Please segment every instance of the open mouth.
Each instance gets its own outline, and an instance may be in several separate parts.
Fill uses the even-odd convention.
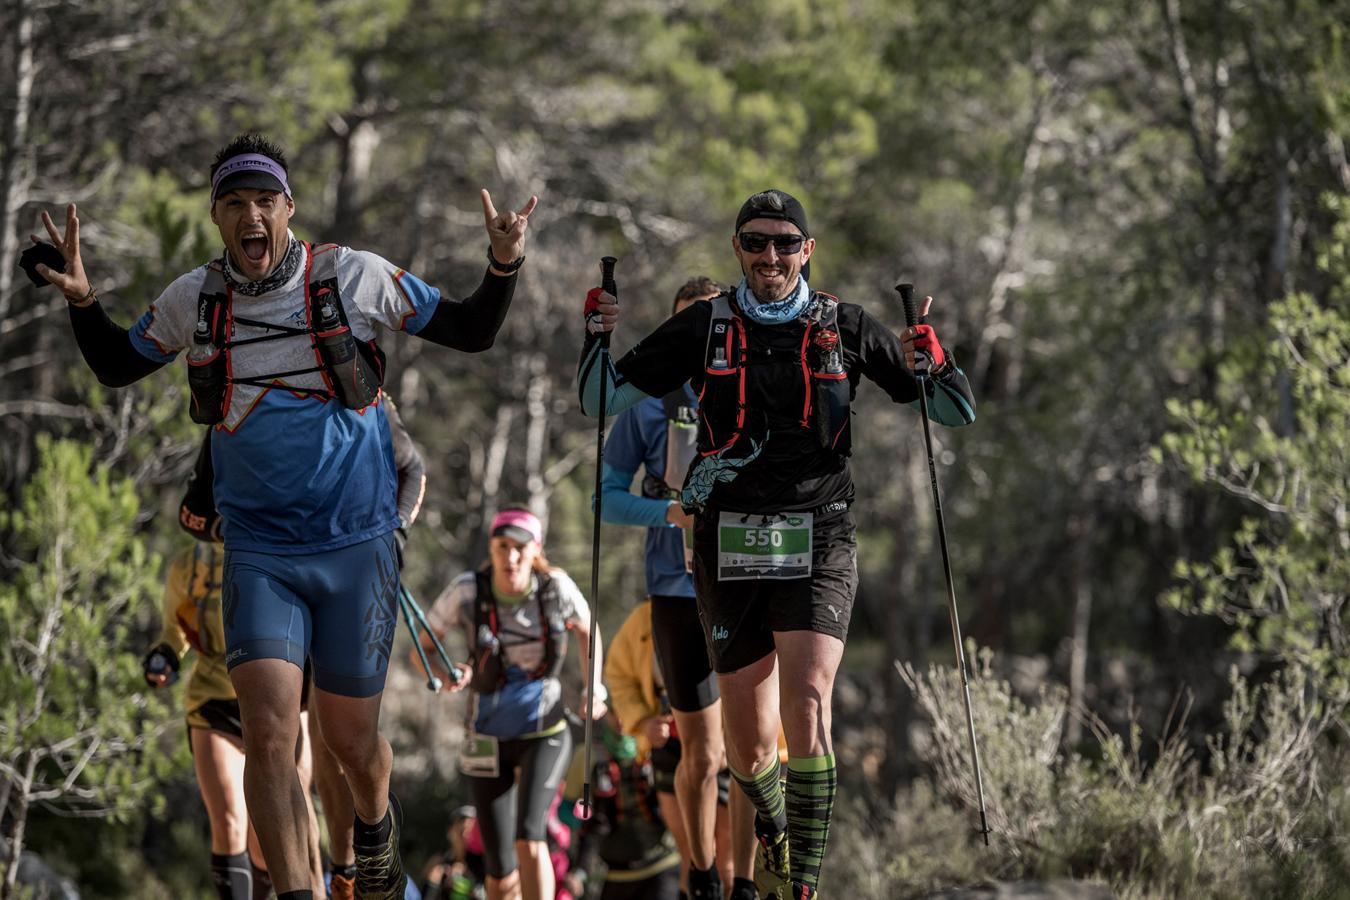
[[[241,248],[245,257],[252,263],[260,263],[265,259],[268,253],[268,245],[265,236],[259,235],[250,235],[244,237],[241,242]]]

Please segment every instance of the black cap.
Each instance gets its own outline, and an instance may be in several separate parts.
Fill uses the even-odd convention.
[[[758,218],[776,219],[787,221],[795,225],[804,236],[810,237],[805,210],[799,201],[787,193],[774,189],[769,189],[751,196],[742,206],[737,216],[734,231],[738,232],[746,222]]]

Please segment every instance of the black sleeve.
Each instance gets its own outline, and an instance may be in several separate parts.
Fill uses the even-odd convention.
[[[709,301],[698,301],[671,317],[627,352],[614,366],[622,382],[629,382],[649,396],[662,397],[693,379],[701,384],[712,306]]]
[[[918,383],[906,364],[900,338],[866,311],[851,304],[840,308],[841,330],[845,327],[845,310],[856,312],[858,337],[858,359],[861,372],[884,389],[896,403],[909,403],[918,400]],[[943,415],[932,418],[945,424],[967,424],[974,421],[975,400],[964,372],[956,365],[954,355],[944,347],[944,364],[932,373],[928,388],[928,398],[939,398],[944,401],[941,408]]]
[[[200,541],[221,541],[221,518],[214,502],[214,475],[210,447],[212,429],[208,428],[201,444],[193,472],[189,477],[188,486],[180,505],[179,518],[180,527]]]
[[[69,306],[69,314],[77,343],[86,362],[101,384],[111,387],[125,387],[161,368],[165,363],[150,360],[139,353],[131,343],[129,332],[111,320],[99,302],[95,301],[86,307]]]
[[[390,429],[398,481],[397,506],[401,527],[406,528],[412,525],[418,514],[424,494],[426,480],[424,460],[408,432],[391,397],[386,391],[384,395],[384,406]]]
[[[424,328],[414,333],[419,337],[450,348],[467,352],[482,352],[492,346],[508,312],[517,280],[517,275],[502,276],[494,274],[489,270],[476,290],[468,298],[457,301],[442,298]]]

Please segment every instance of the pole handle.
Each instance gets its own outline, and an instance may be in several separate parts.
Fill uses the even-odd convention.
[[[618,259],[610,255],[601,258],[602,276],[601,286],[604,291],[617,299],[618,291],[614,275]],[[610,345],[610,331],[601,332],[600,339],[601,346],[607,349]]]
[[[914,292],[914,286],[910,283],[900,283],[895,286],[895,290],[899,292],[904,312],[907,327],[914,327],[918,322],[918,310]]]

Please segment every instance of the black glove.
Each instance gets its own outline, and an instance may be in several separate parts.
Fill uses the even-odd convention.
[[[143,660],[143,671],[147,683],[156,688],[171,685],[177,681],[180,664],[180,658],[174,649],[165,643],[161,643],[149,651]],[[154,679],[166,675],[166,679],[162,684]]]
[[[65,273],[65,260],[61,253],[53,244],[42,242],[32,245],[21,253],[18,264],[24,271],[32,283],[39,288],[52,284],[36,270],[36,265],[44,264],[56,272]]]
[[[408,537],[406,529],[401,525],[395,529],[396,558],[397,564],[400,573],[403,569],[404,565],[404,550]]]

